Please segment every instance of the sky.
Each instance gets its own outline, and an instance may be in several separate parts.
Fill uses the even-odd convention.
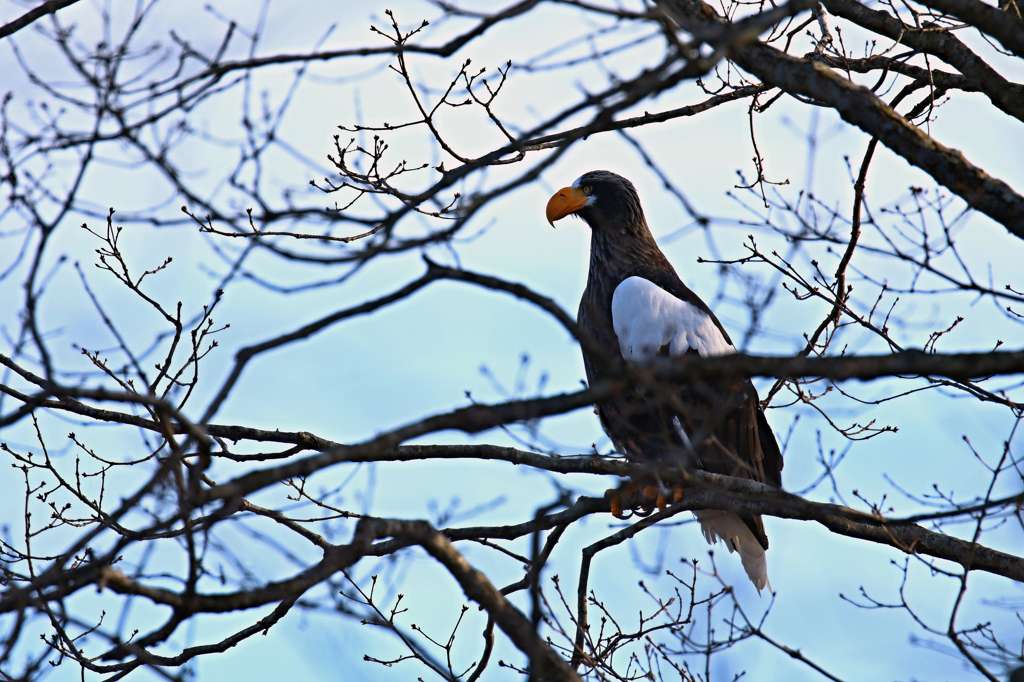
[[[492,403],[513,394],[519,376],[524,395],[575,390],[584,376],[578,346],[554,320],[520,300],[460,283],[441,282],[372,315],[353,319],[253,362],[214,422],[311,433],[340,442],[353,442],[474,400]],[[586,281],[589,235],[582,221],[565,220],[553,231],[542,215],[549,194],[589,170],[606,167],[634,181],[653,232],[686,283],[713,306],[735,338],[749,321],[737,277],[722,281],[717,267],[696,260],[741,258],[754,215],[765,213],[756,196],[736,188],[737,172],[754,173],[747,106],[740,102],[631,133],[699,211],[714,218],[710,231],[700,230],[627,141],[611,132],[575,145],[537,181],[485,207],[450,248],[430,247],[430,258],[526,284],[573,314]],[[846,680],[981,679],[954,658],[910,641],[923,635],[904,611],[858,608],[846,599],[898,600],[903,553],[830,534],[813,523],[766,519],[773,598],[755,594],[737,561],[719,548],[714,559],[753,619],[772,604],[765,631]],[[991,459],[1012,432],[1008,412],[935,391],[872,407],[826,398],[837,420],[896,424],[900,430],[851,446],[808,408],[797,405],[767,411],[774,430],[788,437],[784,487],[801,491],[819,476],[818,449],[847,451],[834,490],[819,486],[808,497],[863,508],[852,491],[873,502],[894,493],[893,482],[918,496],[933,485],[973,495],[985,486],[986,473],[962,438]],[[268,146],[259,180],[276,207],[289,200],[318,207],[334,202],[308,185],[332,173],[327,160],[339,125],[405,121],[412,113],[409,97],[383,57],[310,64],[281,114],[278,143]],[[436,519],[439,510],[455,509],[453,524],[519,523],[559,494],[551,476],[505,464],[457,461],[337,467],[310,480],[339,504],[385,517]],[[182,223],[154,228],[138,215],[176,216],[182,201],[151,166],[136,162],[130,149],[109,147],[85,181],[82,194],[100,215],[113,206],[126,226],[120,246],[138,272],[173,257],[172,266],[150,279],[153,294],[195,315],[227,272],[221,252],[234,253],[242,246]],[[199,678],[275,679],[294,676],[356,680],[429,679],[412,661],[385,668],[362,660],[364,653],[385,660],[403,653],[393,638],[328,613],[292,613],[268,633],[194,665]],[[424,272],[419,253],[377,260],[343,283],[284,295],[247,278],[234,281],[214,314],[223,331],[188,414],[196,419],[227,373],[235,350],[398,288]],[[46,268],[56,269],[40,314],[63,368],[86,368],[75,347],[110,349],[114,344],[82,291],[76,262],[135,347],[144,347],[160,320],[94,267],[97,240],[78,225],[104,228],[97,215],[69,215],[46,253]],[[771,189],[790,202],[806,187],[824,204],[848,212],[853,195],[845,155],[856,168],[868,140],[833,115],[784,98],[753,122],[768,179],[791,182]],[[195,107],[187,121],[200,135],[174,152],[191,185],[236,211],[252,204],[225,180],[238,161],[244,106],[258,118],[263,94],[270,112],[278,112],[295,79],[295,65],[270,68]],[[624,623],[649,606],[637,582],[668,594],[672,582],[663,572],[696,557],[706,566],[708,548],[692,522],[649,530],[596,558],[592,585]],[[568,7],[551,5],[509,26],[499,26],[449,60],[410,55],[410,70],[419,81],[437,84],[454,75],[464,57],[492,71],[502,64],[529,65],[531,57],[594,29]],[[384,5],[270,2],[257,55],[305,51],[322,39],[323,49],[384,44],[368,27],[385,25]],[[1024,191],[1021,123],[991,112],[980,96],[960,94],[942,107],[929,132],[1020,191]],[[989,350],[997,338],[1018,349],[1020,330],[989,302],[955,293],[942,298],[906,297],[898,309],[908,322],[894,332],[902,344],[921,348],[931,331],[962,315],[967,321],[940,341],[941,352]],[[590,53],[586,41],[529,69],[514,69],[495,110],[523,129],[605,83],[601,68],[545,69],[544,64]],[[363,562],[352,572],[361,579],[379,570],[392,598],[401,589],[409,622],[446,637],[461,610],[463,595],[440,567],[415,551],[397,564]],[[231,16],[245,34],[260,20],[249,2],[217,2],[217,14],[197,2],[165,3],[149,20],[138,43],[171,47],[170,30],[207,53],[215,49]],[[777,291],[764,325],[747,350],[765,354],[796,352],[827,308],[793,299],[764,264],[743,268],[760,292]],[[972,270],[1020,290],[1024,247],[982,215],[956,224],[958,246]],[[711,679],[812,680],[820,675],[770,647],[747,641],[719,657]],[[926,176],[881,147],[868,179],[868,202],[877,208],[908,199],[910,186],[935,189]],[[611,448],[590,410],[545,420],[541,443],[562,455]],[[958,586],[912,561],[906,597],[926,621],[942,631]],[[981,598],[1021,603],[1020,585],[978,574],[963,622],[990,618],[1011,641],[1023,636],[1011,610],[987,607]],[[620,527],[610,516],[591,517],[566,533],[545,573],[576,589],[579,549]],[[480,113],[464,108],[441,117],[440,130],[470,156],[499,145],[501,137]],[[239,527],[222,530],[221,542],[239,548],[240,562],[266,581],[290,575],[296,568]],[[300,265],[257,253],[246,268],[280,288],[337,278],[341,268]],[[0,47],[3,89],[15,93],[11,111],[24,123],[43,95],[26,81],[7,39]],[[452,165],[418,127],[387,135],[394,159]],[[58,54],[29,30],[14,39],[26,61],[45,78],[71,79]],[[167,649],[209,642],[255,619],[245,613],[207,619],[176,634]],[[483,547],[458,547],[498,585],[516,581],[522,572]],[[59,15],[85,44],[98,41],[97,3],[83,2]],[[137,433],[101,428],[88,436],[92,445],[125,458],[139,449]],[[657,40],[615,54],[608,63],[628,77],[659,55]],[[19,279],[0,280],[0,323],[6,336],[18,327]],[[467,665],[478,657],[483,614],[469,610],[455,658]],[[48,417],[40,424],[55,456],[70,464],[69,419]],[[910,276],[888,261],[857,252],[856,270],[900,284]],[[661,111],[707,98],[692,82],[638,108]],[[492,431],[473,437],[445,431],[417,442],[515,444],[508,434]],[[387,4],[405,27],[438,13],[427,4],[406,1]],[[1020,554],[1022,529],[1007,526],[986,537],[991,546]],[[854,352],[882,352],[879,342],[850,328],[840,338]],[[438,45],[468,23],[441,23],[424,31],[422,42]],[[559,482],[599,496],[615,480],[571,477]],[[865,400],[887,394],[891,382],[845,386]],[[119,617],[142,628],[162,611],[139,606]],[[35,447],[27,425],[1,434],[12,447]],[[0,474],[0,497],[21,495],[23,479]],[[851,279],[859,305],[869,305],[874,289],[859,276]],[[496,169],[474,182],[491,188],[520,169]],[[921,506],[899,495],[887,499],[898,514],[915,513]],[[277,488],[253,496],[258,505],[288,504]],[[785,253],[786,241],[761,232],[758,245]],[[1024,80],[1022,65],[1000,59],[1004,76]],[[407,235],[437,228],[429,219],[410,219]],[[242,470],[219,462],[210,473],[220,481]],[[318,559],[312,549],[283,540],[305,562]],[[99,595],[76,596],[82,609],[103,608]],[[500,640],[494,657],[520,661],[508,643]],[[22,13],[21,4],[0,5],[0,22]],[[130,491],[139,480],[126,472],[112,485]],[[157,558],[171,571],[181,557],[168,550]],[[66,178],[71,160],[63,156],[50,173]],[[64,664],[49,679],[69,679],[78,673]],[[17,228],[10,212],[0,220],[0,233]],[[508,673],[494,666],[484,679],[505,679]],[[0,272],[14,258],[0,246]],[[974,39],[971,45],[987,56],[993,51]],[[338,543],[352,528],[338,524]]]

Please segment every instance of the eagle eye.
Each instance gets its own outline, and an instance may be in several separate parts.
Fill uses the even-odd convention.
[[[588,185],[584,185],[582,188],[582,192],[586,195],[590,195],[592,191],[592,188]]]

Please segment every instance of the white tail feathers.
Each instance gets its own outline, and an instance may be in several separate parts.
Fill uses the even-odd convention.
[[[700,523],[702,531],[708,543],[713,545],[719,539],[723,540],[730,552],[738,552],[747,575],[759,593],[766,587],[771,591],[767,573],[767,564],[765,551],[747,526],[737,514],[714,510],[702,510],[693,512]]]

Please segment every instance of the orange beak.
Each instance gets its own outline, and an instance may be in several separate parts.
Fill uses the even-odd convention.
[[[549,223],[554,227],[554,222],[582,208],[586,203],[589,197],[583,193],[582,189],[571,187],[566,187],[561,189],[552,196],[547,204],[546,211],[546,216]]]

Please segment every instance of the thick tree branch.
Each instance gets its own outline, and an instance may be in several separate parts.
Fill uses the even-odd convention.
[[[483,574],[472,567],[459,552],[455,550],[448,538],[424,521],[385,520],[361,521],[372,525],[376,537],[391,536],[410,539],[418,544],[445,567],[459,583],[467,597],[483,606],[496,623],[515,645],[529,657],[531,665],[531,678],[536,680],[565,681],[580,680],[573,669],[539,636],[529,619],[509,602],[505,597]]]
[[[900,353],[872,356],[811,358],[763,357],[740,354],[710,358],[686,356],[658,361],[647,367],[631,366],[622,379],[601,382],[581,391],[534,399],[510,401],[496,404],[479,404],[436,415],[391,431],[359,444],[341,446],[275,467],[254,471],[201,493],[197,504],[243,496],[285,479],[304,476],[341,462],[376,461],[380,454],[414,438],[446,429],[477,433],[511,422],[563,413],[593,404],[635,386],[727,376],[748,376],[785,377],[822,376],[837,380],[867,380],[887,376],[943,376],[955,379],[965,379],[995,375],[1024,373],[1024,351],[981,353],[946,356],[906,350]]]
[[[0,27],[0,39],[8,36],[20,30],[33,23],[39,19],[78,2],[78,0],[46,0],[45,2],[16,19]]]
[[[924,30],[908,26],[888,12],[878,9],[871,9],[854,0],[823,0],[823,4],[829,12],[853,22],[870,31],[884,36],[922,52],[935,55],[958,70],[967,78],[977,83],[993,104],[1007,114],[1024,121],[1024,86],[1007,80],[950,32],[937,30],[936,26],[926,25]],[[991,7],[992,12],[1003,15],[1003,20],[1010,27],[1015,20],[1019,25],[1019,20],[1009,14]],[[938,0],[955,4],[958,0]]]
[[[1019,57],[1024,58],[1024,22],[1018,17],[1006,11],[978,0],[920,0],[921,4],[957,18],[996,38],[1006,49]]]
[[[955,562],[968,570],[980,570],[1006,577],[1018,582],[1024,582],[1024,558],[1012,555],[948,535],[928,530],[919,525],[910,523],[888,523],[882,518],[833,504],[811,502],[777,489],[745,479],[738,479],[697,471],[687,475],[703,481],[704,487],[687,489],[678,504],[695,509],[742,509],[751,513],[818,522],[834,533],[894,547],[908,554],[920,554]]]
[[[1024,583],[1024,559],[955,537],[931,531],[907,520],[891,519],[833,504],[814,502],[755,481],[698,471],[660,471],[659,475],[666,484],[684,483],[682,497],[654,520],[686,510],[714,509],[747,512],[797,520],[814,521],[838,534],[894,547],[908,554],[921,554],[957,563],[969,570],[981,570]],[[336,572],[346,568],[365,556],[385,556],[412,544],[422,544],[426,531],[415,526],[427,522],[387,521],[380,527],[372,525],[380,519],[363,519],[359,524],[351,544],[331,547],[319,563],[286,580],[270,583],[259,589],[212,595],[186,595],[140,584],[108,566],[87,566],[67,571],[64,583],[40,595],[43,600],[59,599],[90,584],[99,584],[120,593],[142,596],[156,603],[191,612],[219,613],[251,608],[272,602],[293,599]],[[461,528],[430,532],[454,541],[487,538],[512,539],[567,524],[589,514],[610,512],[610,503],[607,499],[580,497],[570,509],[511,526]],[[0,597],[0,614],[21,607],[27,594],[23,588]],[[623,469],[637,475],[650,475],[650,468],[622,462]],[[390,536],[395,539],[373,543],[376,539]],[[636,530],[651,524],[643,522]]]
[[[143,597],[155,603],[170,606],[180,613],[222,613],[252,608],[274,602],[283,604],[275,612],[275,621],[304,593],[337,572],[348,568],[365,556],[372,554],[372,541],[392,536],[399,542],[390,544],[395,549],[413,544],[419,545],[444,566],[459,583],[468,598],[482,605],[515,645],[528,656],[539,680],[571,682],[580,679],[536,632],[527,617],[510,603],[484,575],[472,567],[444,535],[425,521],[385,519],[362,519],[357,525],[351,544],[331,547],[317,564],[289,579],[271,583],[259,588],[223,594],[184,594],[145,585],[106,565],[68,573],[78,589],[90,584],[97,584],[118,593]],[[9,597],[0,599],[0,614],[19,605]],[[67,586],[60,586],[57,593],[42,593],[41,599],[50,600],[66,594]],[[116,672],[130,663],[96,667],[97,672]],[[225,649],[251,633],[247,629],[241,637],[224,641]]]
[[[921,168],[972,206],[1002,224],[1013,234],[1024,239],[1024,199],[1008,185],[970,163],[960,152],[941,145],[897,113],[869,90],[846,79],[821,62],[797,58],[758,42],[738,50],[732,55],[737,64],[763,81],[788,93],[812,99],[835,109],[844,120],[864,130],[911,163]],[[711,8],[700,0],[658,0],[658,4],[687,30],[693,31],[723,21]],[[882,12],[867,9],[852,0],[825,0],[826,8],[842,17],[842,10],[847,9],[858,17],[869,16],[878,20],[880,30],[895,31],[887,26],[889,22],[900,23]],[[992,87],[1006,98],[1016,98],[1018,86],[1003,81]],[[1024,120],[1024,92],[1014,108]]]
[[[999,351],[987,353],[941,354],[909,350],[898,353],[879,355],[810,357],[734,355],[705,358],[690,356],[658,360],[648,367],[632,365],[623,369],[621,379],[602,383],[581,391],[542,398],[494,404],[480,404],[437,415],[395,430],[361,445],[345,446],[340,450],[315,456],[324,460],[307,471],[295,461],[286,465],[292,471],[283,478],[305,475],[339,461],[363,461],[412,438],[448,428],[475,433],[510,422],[561,413],[589,405],[634,386],[728,376],[787,378],[822,377],[838,381],[855,379],[865,381],[891,376],[928,376],[963,380],[1024,373],[1024,351]],[[37,407],[63,410],[106,421],[126,423],[159,432],[164,430],[163,424],[133,415],[95,408],[73,400],[47,400],[51,395],[76,396],[95,400],[168,406],[163,401],[144,395],[97,389],[50,388],[28,397],[3,385],[2,392],[25,401],[22,407],[0,420],[0,426],[17,421]],[[289,443],[319,449],[319,443],[304,433],[288,434],[226,425],[192,426],[183,417],[170,426],[177,433],[189,433],[201,439],[204,434],[226,438]],[[19,368],[25,377],[40,386],[46,386],[45,380]],[[8,358],[0,353],[0,365],[17,366]],[[227,497],[252,492],[248,490],[240,493],[224,493]]]

